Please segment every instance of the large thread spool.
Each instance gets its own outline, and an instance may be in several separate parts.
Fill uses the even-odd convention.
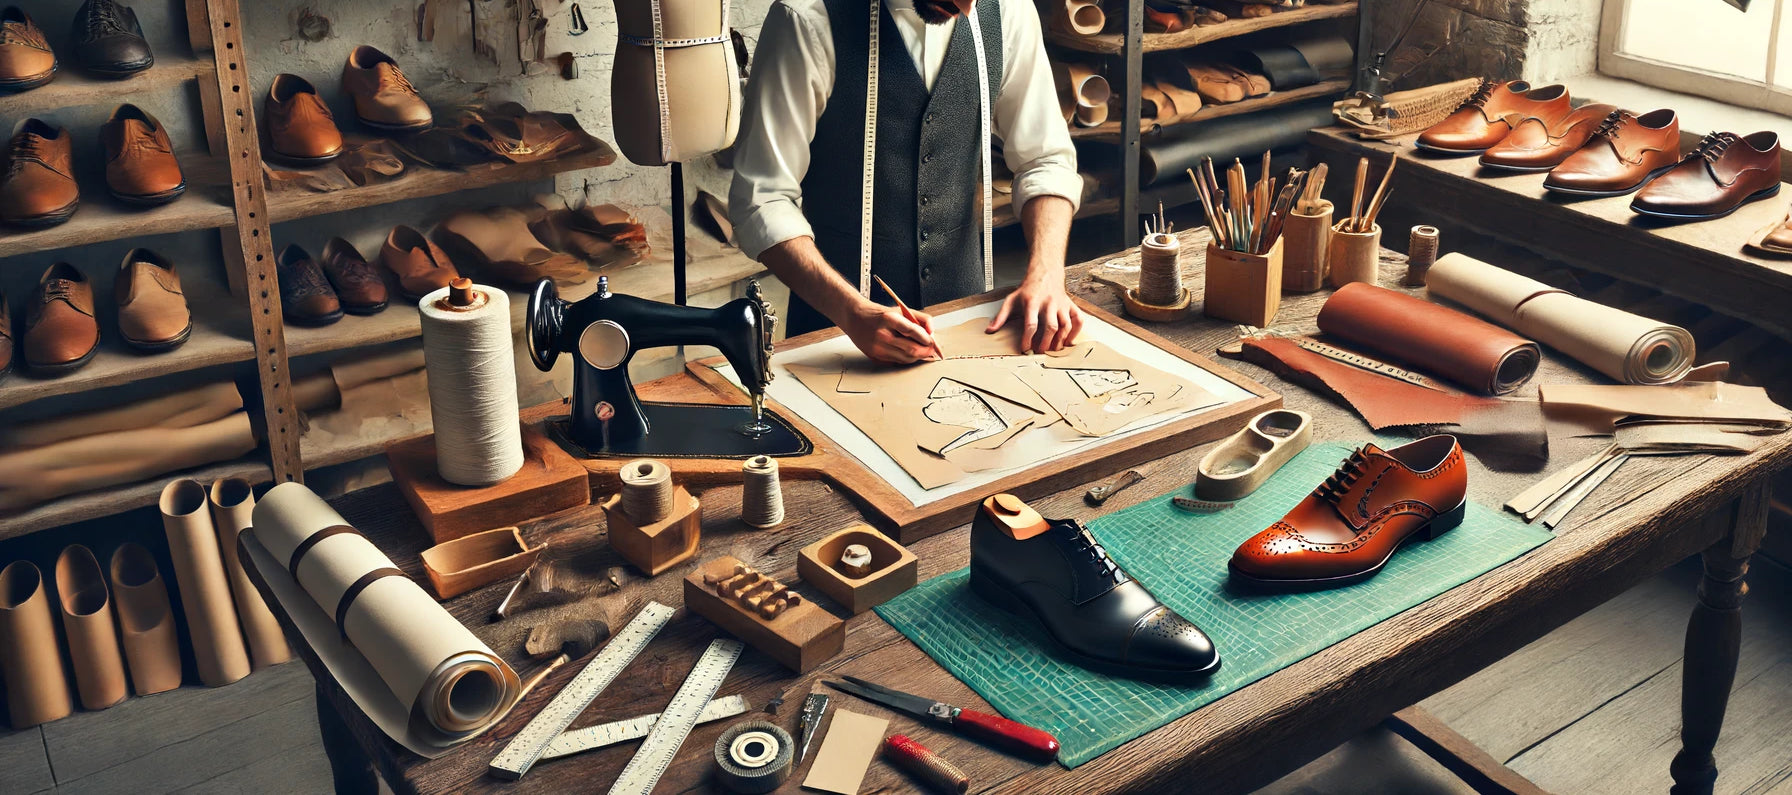
[[[1145,238],[1140,247],[1141,260],[1138,295],[1140,301],[1157,306],[1171,306],[1180,302],[1184,289],[1181,276],[1179,239],[1172,235],[1163,233],[1154,233]]]
[[[759,455],[748,459],[743,465],[743,487],[742,518],[745,523],[757,529],[768,529],[781,524],[784,518],[784,509],[777,461],[769,456]]]
[[[661,521],[669,516],[673,508],[674,494],[671,469],[663,462],[650,459],[638,459],[627,462],[620,471],[621,487],[621,507],[627,515],[639,525],[650,525]]]
[[[1436,261],[1439,243],[1439,231],[1435,226],[1419,225],[1412,228],[1410,233],[1408,255],[1408,267],[1404,282],[1405,286],[1424,286],[1429,269]]]
[[[462,278],[423,297],[419,304],[424,355],[437,452],[438,471],[444,480],[461,486],[482,487],[501,482],[516,473],[524,463],[508,296],[501,290]]]

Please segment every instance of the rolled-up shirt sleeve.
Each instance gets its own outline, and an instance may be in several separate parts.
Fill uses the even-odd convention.
[[[1005,68],[1001,93],[993,109],[995,133],[1002,139],[1004,159],[1013,175],[1013,209],[1018,218],[1026,203],[1039,195],[1060,195],[1071,202],[1073,210],[1080,205],[1084,182],[1077,171],[1077,156],[1062,115],[1042,37],[1039,16],[1034,3],[1023,0],[1003,0],[1002,7]]]
[[[729,195],[730,214],[742,252],[755,259],[772,246],[794,238],[814,235],[801,207],[801,183],[810,165],[810,144],[833,83],[834,56],[825,13],[806,13],[798,8],[817,4],[820,0],[781,0],[771,6],[762,27],[747,88],[734,157],[735,171]]]

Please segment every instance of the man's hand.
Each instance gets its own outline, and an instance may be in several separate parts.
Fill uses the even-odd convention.
[[[899,309],[880,305],[867,300],[861,300],[842,327],[844,332],[864,354],[876,361],[897,364],[906,364],[935,358],[931,318],[923,312],[915,311],[919,324],[909,321]]]
[[[1065,291],[1062,268],[1030,268],[1027,277],[1017,289],[1006,298],[990,325],[986,329],[986,333],[995,333],[1013,316],[1022,326],[1021,353],[1056,352],[1073,344],[1083,325],[1081,313]]]

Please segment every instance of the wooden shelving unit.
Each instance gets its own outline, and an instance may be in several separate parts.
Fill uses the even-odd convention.
[[[1142,53],[1189,49],[1210,42],[1275,28],[1317,21],[1352,17],[1359,11],[1357,1],[1331,5],[1310,5],[1287,10],[1279,10],[1266,17],[1233,19],[1213,25],[1195,27],[1172,33],[1144,33],[1142,37]],[[1111,55],[1123,54],[1125,48],[1124,35],[1120,33],[1103,33],[1090,36],[1079,36],[1047,26],[1045,37],[1048,42],[1079,51]]]
[[[1267,95],[1224,104],[1205,105],[1192,116],[1161,125],[1141,126],[1140,135],[1151,135],[1179,127],[1231,116],[1257,112],[1270,108],[1338,94],[1349,88],[1350,81],[1346,79],[1332,79],[1310,86],[1284,91],[1273,92]],[[1123,124],[1116,119],[1094,127],[1071,127],[1072,139],[1120,142]]]
[[[64,62],[53,81],[36,89],[0,96],[0,118],[20,119],[41,111],[74,106],[115,103],[128,94],[162,91],[212,73],[216,63],[209,52],[196,53],[157,53],[156,63],[151,68],[124,80],[106,79],[90,76],[71,63]]]
[[[398,179],[368,186],[324,193],[290,191],[270,195],[268,203],[272,222],[276,223],[330,213],[347,211],[412,199],[483,188],[504,184],[549,179],[562,172],[608,166],[617,159],[616,151],[600,141],[598,149],[551,160],[520,164],[485,164],[458,171],[444,170],[412,165]]]

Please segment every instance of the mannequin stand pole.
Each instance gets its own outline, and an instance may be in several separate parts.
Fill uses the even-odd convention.
[[[670,165],[672,200],[675,209],[672,214],[673,230],[673,258],[674,302],[682,307],[687,301],[687,282],[686,215],[688,208],[685,198],[682,164],[674,161]]]

